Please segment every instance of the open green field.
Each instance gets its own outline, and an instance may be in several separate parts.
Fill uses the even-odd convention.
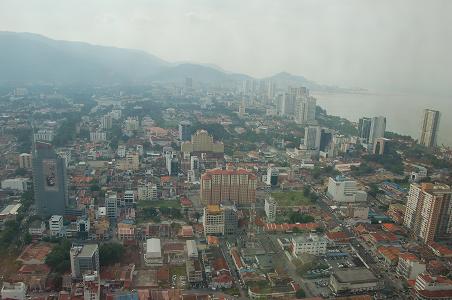
[[[140,208],[146,208],[150,207],[159,208],[181,208],[180,202],[177,200],[160,200],[158,201],[140,201],[137,203],[137,207]]]
[[[277,202],[279,207],[292,206],[308,205],[312,204],[311,200],[307,197],[304,196],[303,191],[288,191],[286,192],[275,192],[271,194],[272,196]]]

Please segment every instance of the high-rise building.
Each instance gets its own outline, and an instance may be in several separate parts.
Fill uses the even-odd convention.
[[[178,128],[179,130],[179,140],[182,141],[189,141],[191,137],[191,123],[188,121],[181,121]]]
[[[109,114],[102,116],[101,121],[101,125],[102,129],[107,130],[111,129],[112,127],[112,123],[113,117]]]
[[[358,135],[359,137],[362,141],[363,142],[367,144],[369,142],[370,132],[372,120],[373,119],[366,117],[359,119],[358,130]]]
[[[32,166],[32,158],[31,154],[25,153],[23,153],[19,155],[19,167],[25,169],[30,169]]]
[[[373,117],[371,120],[371,124],[368,143],[372,145],[374,144],[375,140],[379,138],[383,138],[385,133],[386,127],[386,118],[382,116],[377,116],[379,117]]]
[[[413,237],[419,239],[425,243],[429,244],[435,241],[448,240],[452,240],[452,202],[451,200],[452,190],[448,185],[424,183],[422,184],[411,184],[405,211],[404,222],[404,226],[407,227]]]
[[[303,145],[309,150],[314,150],[318,151],[320,150],[321,138],[321,127],[319,126],[308,126],[304,128],[304,143]]]
[[[274,222],[276,218],[277,207],[277,203],[275,199],[272,197],[270,196],[265,199],[265,201],[264,208],[268,222]]]
[[[100,271],[99,262],[99,248],[97,244],[86,244],[84,245],[73,245],[70,250],[71,274],[73,278],[82,278],[83,274],[87,273],[98,272]]]
[[[419,143],[424,146],[429,148],[436,147],[437,143],[437,137],[439,128],[440,116],[440,112],[435,110],[425,109],[424,112],[424,118],[422,123],[420,136]]]
[[[106,214],[108,218],[112,219],[116,219],[118,215],[118,203],[117,193],[112,191],[108,191],[105,196],[105,200]]]
[[[33,160],[33,178],[35,201],[38,215],[42,216],[59,215],[63,215],[66,207],[68,204],[68,193],[66,167],[63,159],[56,154],[51,145],[47,143],[37,142],[34,147]]]
[[[316,99],[309,95],[309,91],[305,88],[302,90],[297,90],[295,101],[295,122],[299,124],[314,124],[316,119]]]
[[[256,201],[256,190],[257,180],[255,174],[244,169],[214,169],[208,171],[201,176],[201,201],[205,204],[218,204],[224,201],[229,201],[237,205],[245,205]]]
[[[322,128],[321,130],[320,143],[319,147],[320,151],[327,152],[330,150],[333,140],[333,132],[330,130],[326,128]]]
[[[278,185],[279,172],[280,171],[276,168],[269,167],[267,170],[266,184],[273,187]]]
[[[224,213],[219,204],[214,205],[208,205],[204,209],[203,219],[204,235],[224,235],[225,221],[224,217]]]

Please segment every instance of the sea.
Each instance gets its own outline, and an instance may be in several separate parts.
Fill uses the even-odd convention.
[[[411,135],[414,139],[418,139],[423,117],[423,110],[428,108],[441,111],[440,127],[438,135],[438,143],[448,146],[452,146],[452,97],[398,94],[382,93],[341,93],[319,92],[310,93],[317,99],[317,104],[326,110],[328,114],[343,117],[351,121],[356,122],[362,117],[385,116],[387,120],[387,126],[386,130],[406,135]]]

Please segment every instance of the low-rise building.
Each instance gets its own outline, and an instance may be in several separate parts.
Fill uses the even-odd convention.
[[[45,223],[43,221],[39,220],[36,220],[32,222],[29,227],[29,233],[32,237],[37,238],[41,238],[43,235],[46,229]]]
[[[396,271],[397,271],[397,274],[407,280],[412,280],[416,279],[418,275],[426,271],[426,264],[421,262],[417,256],[411,253],[406,252],[399,255],[399,259]]]
[[[364,191],[359,191],[357,186],[357,182],[353,180],[344,177],[338,176],[334,178],[330,177],[329,180],[327,194],[333,201],[340,203],[348,203],[361,202],[365,202],[367,198],[367,193]]]
[[[146,265],[149,266],[159,266],[163,265],[163,259],[162,252],[161,243],[160,239],[154,238],[150,238],[152,239],[147,239],[146,243],[144,245],[145,249],[144,254],[144,260]]]
[[[63,216],[59,215],[53,215],[49,220],[49,227],[50,235],[53,236],[59,237],[63,236],[64,233]]]
[[[21,204],[19,203],[17,204],[12,204],[5,207],[0,213],[0,226],[1,226],[7,221],[15,220],[18,214],[19,208],[20,210]]]
[[[187,281],[190,283],[199,283],[203,281],[203,275],[202,277],[203,271],[202,266],[198,259],[187,259],[186,262],[186,267]]]
[[[195,240],[187,240],[186,243],[187,254],[188,258],[192,258],[197,259],[198,257],[198,250],[197,245]]]
[[[20,282],[12,283],[4,282],[1,291],[1,297],[2,299],[6,299],[25,300],[26,298],[26,294],[27,288],[25,284],[26,283]]]
[[[378,288],[379,284],[378,280],[372,272],[367,269],[363,268],[350,268],[346,269],[341,269],[336,271],[330,275],[330,283],[329,281],[330,288],[335,294],[339,295],[343,293],[365,293],[379,289]]]
[[[432,276],[423,272],[422,274],[418,275],[415,282],[414,291],[416,299],[424,300],[429,299],[452,299],[452,280],[450,280],[444,276]]]
[[[315,255],[325,255],[328,241],[324,236],[313,234],[308,235],[300,235],[292,238],[292,251],[293,255],[298,256],[304,253]]]
[[[30,179],[26,178],[14,178],[12,179],[6,179],[2,181],[1,182],[1,188],[3,189],[10,190],[14,190],[22,192],[28,190],[31,184]]]

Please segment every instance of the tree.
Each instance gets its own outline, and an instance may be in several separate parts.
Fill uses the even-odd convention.
[[[100,264],[101,266],[105,266],[114,264],[121,261],[122,258],[124,253],[124,248],[121,244],[117,243],[106,243],[101,245],[99,250]]]
[[[303,289],[299,289],[296,293],[297,294],[295,294],[297,298],[305,298],[306,296],[306,294],[304,290]]]
[[[70,269],[70,253],[71,243],[68,239],[64,239],[59,242],[59,244],[55,246],[46,258],[45,261],[46,264],[51,267],[51,269],[58,273],[64,273]]]

